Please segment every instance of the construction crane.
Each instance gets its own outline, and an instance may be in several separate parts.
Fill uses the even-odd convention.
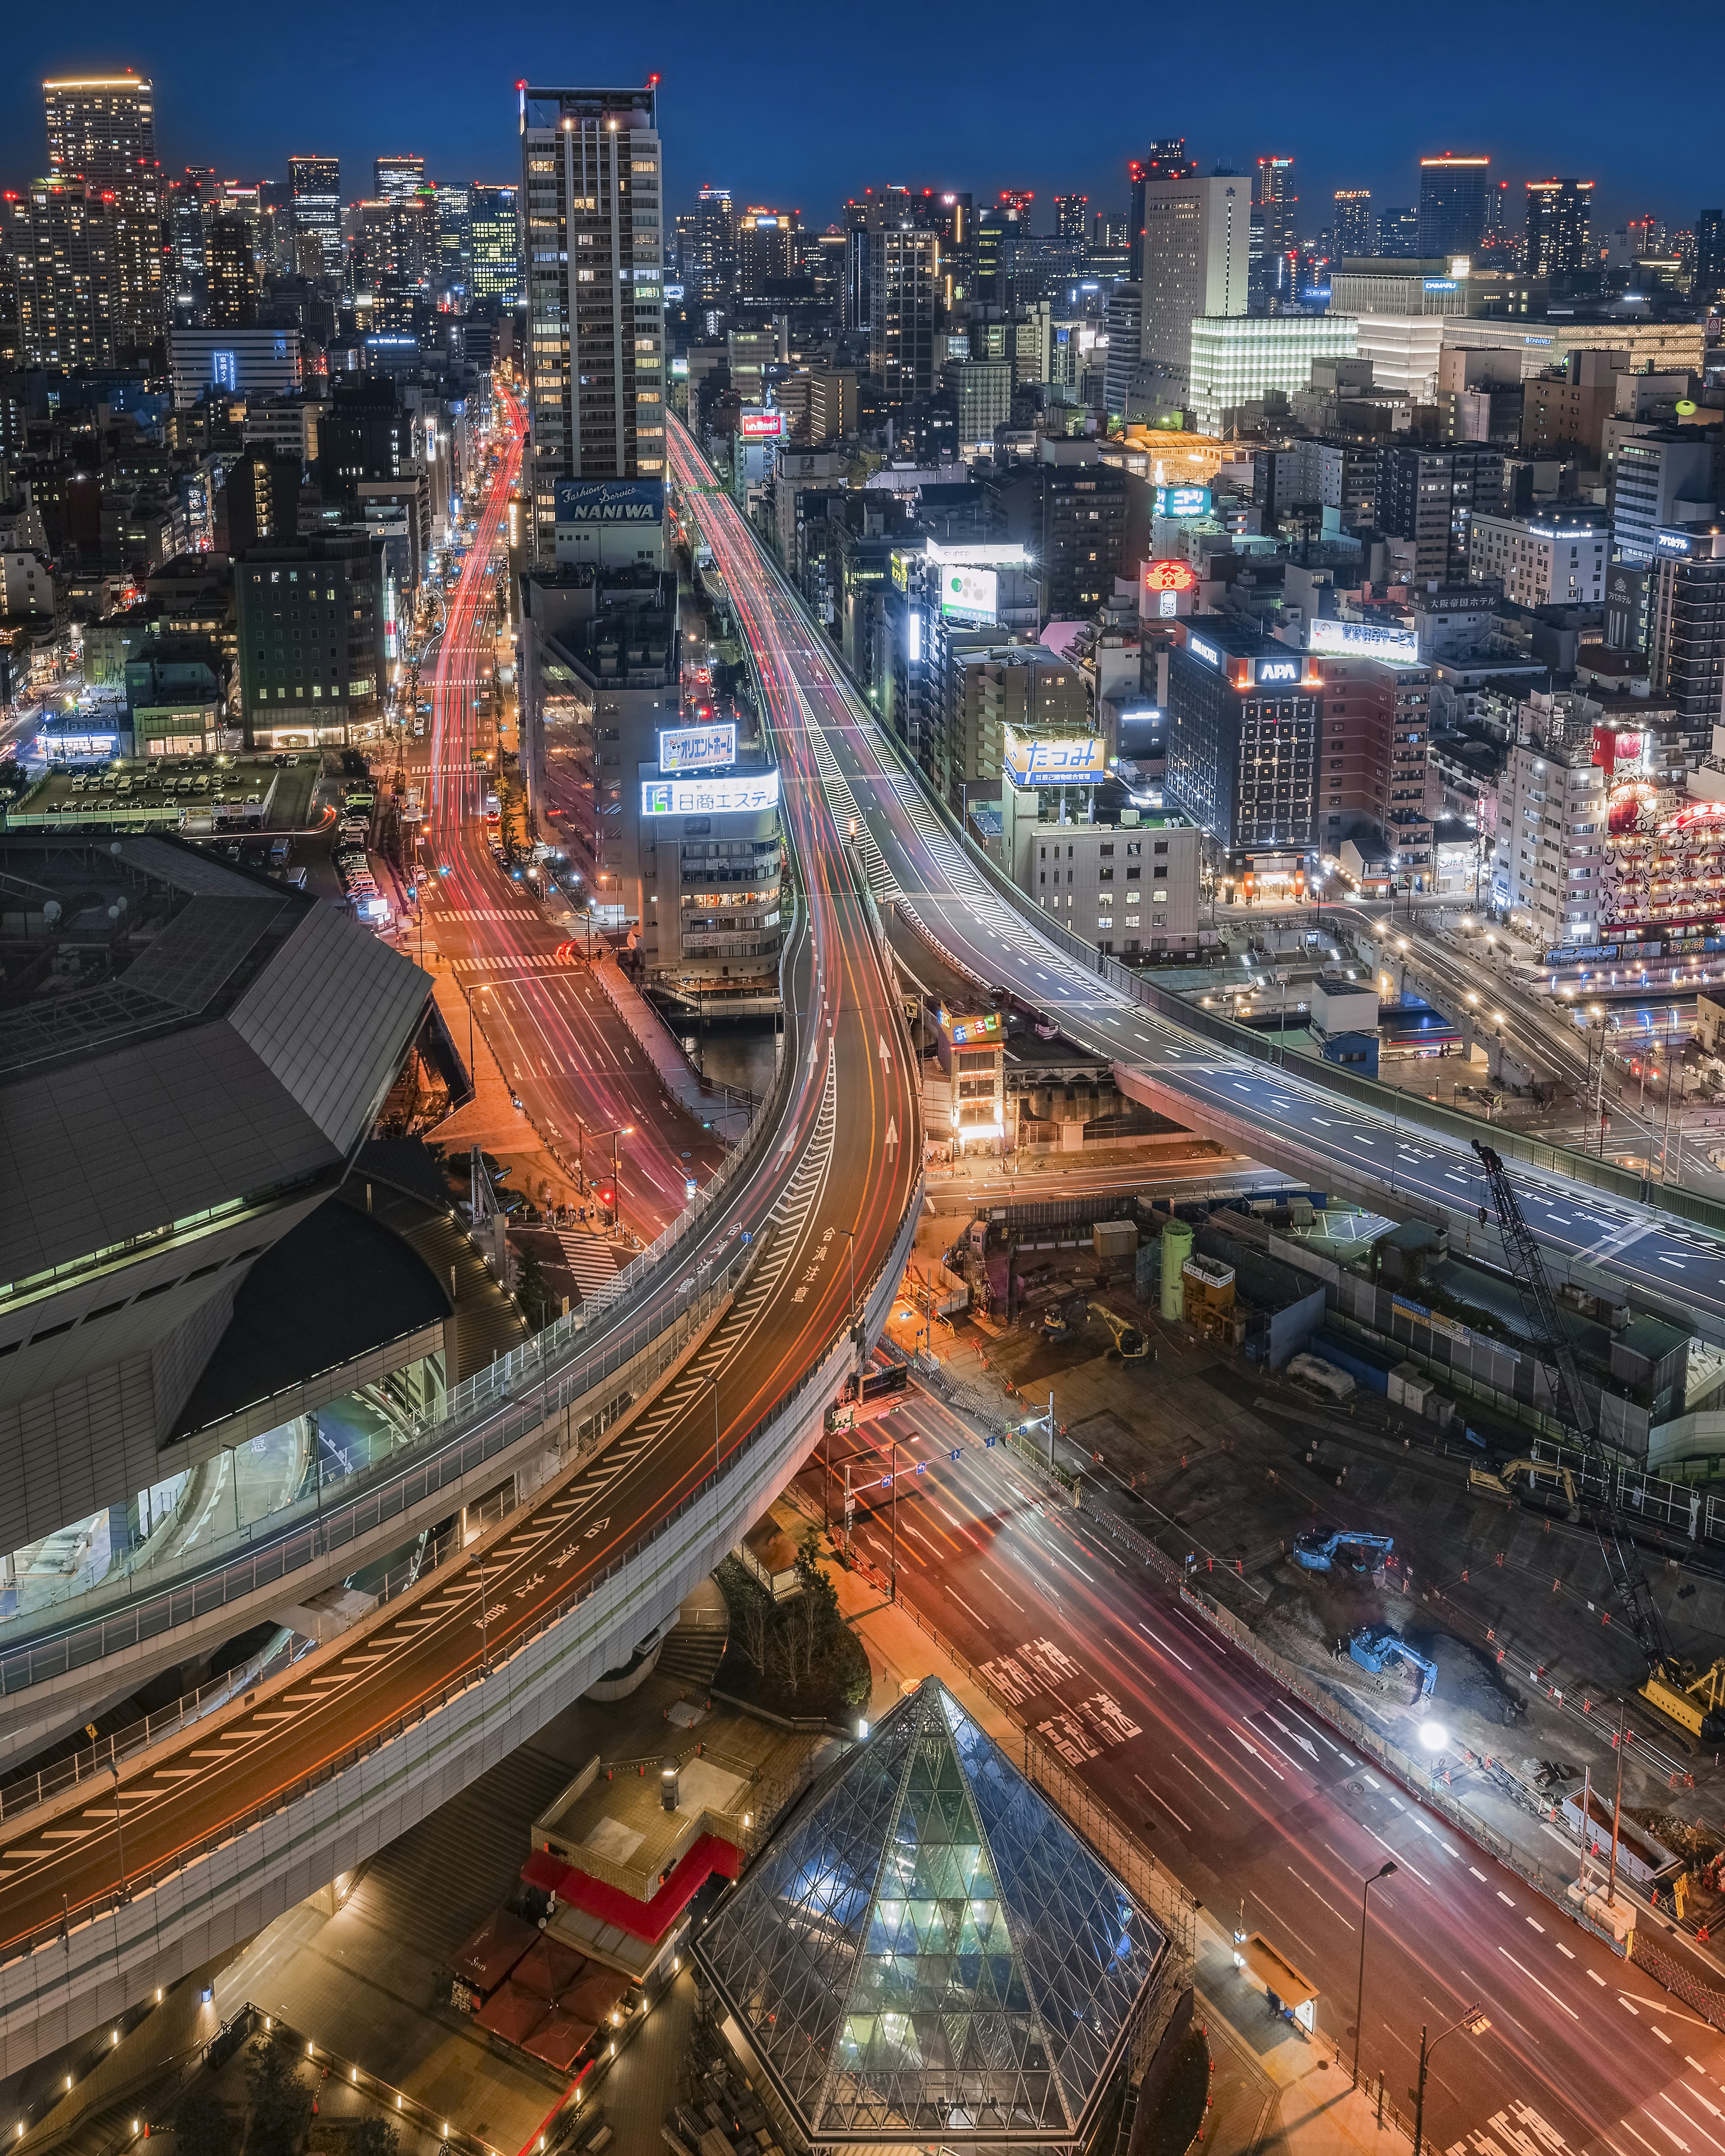
[[[1648,1675],[1640,1691],[1651,1706],[1685,1732],[1692,1746],[1700,1732],[1691,1726],[1699,1719],[1687,1690],[1696,1673],[1676,1657],[1615,1496],[1616,1467],[1599,1440],[1582,1392],[1574,1353],[1546,1271],[1543,1255],[1522,1215],[1502,1160],[1494,1149],[1476,1139],[1472,1143],[1486,1177],[1517,1294],[1535,1343],[1545,1351],[1558,1377],[1557,1410],[1599,1478],[1602,1491],[1594,1525],[1609,1576],[1647,1665]],[[1710,1717],[1717,1710],[1710,1701],[1702,1712]]]
[[[1358,1573],[1381,1573],[1394,1548],[1394,1537],[1361,1531],[1339,1529],[1327,1532],[1314,1531],[1296,1537],[1292,1553],[1296,1565],[1319,1573],[1343,1568]],[[1360,1561],[1366,1553],[1370,1553],[1370,1563]],[[1359,1553],[1350,1558],[1349,1552]]]
[[[1516,1478],[1525,1475],[1530,1491],[1537,1493],[1542,1477],[1557,1483],[1562,1487],[1568,1522],[1578,1524],[1581,1517],[1577,1486],[1572,1471],[1564,1466],[1521,1456],[1499,1465],[1472,1464],[1469,1470],[1469,1486],[1471,1490],[1514,1500]]]

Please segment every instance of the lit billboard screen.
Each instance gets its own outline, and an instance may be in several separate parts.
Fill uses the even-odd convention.
[[[726,768],[737,761],[737,727],[733,721],[660,732],[659,765],[662,773],[681,774]]]
[[[1311,651],[1368,657],[1399,664],[1419,664],[1418,636],[1414,630],[1377,624],[1316,618],[1309,623],[1308,648]]]
[[[1096,736],[1050,739],[1040,739],[1007,730],[1003,768],[1009,781],[1017,787],[1098,784],[1107,776],[1105,738]]]
[[[665,485],[662,480],[646,479],[626,480],[557,480],[554,493],[554,521],[558,525],[657,525],[665,516]]]
[[[1206,486],[1190,485],[1159,485],[1155,491],[1154,511],[1157,516],[1178,519],[1206,517],[1211,514],[1213,499],[1212,490]]]
[[[740,414],[738,432],[742,439],[747,440],[762,440],[778,439],[783,434],[783,414],[778,411],[767,412],[744,412]]]
[[[941,575],[941,610],[943,617],[991,625],[997,620],[999,573],[993,568],[959,564],[944,565]]]
[[[779,773],[775,770],[719,776],[665,778],[641,782],[641,812],[644,816],[680,814],[688,815],[757,812],[778,807],[780,797]]]

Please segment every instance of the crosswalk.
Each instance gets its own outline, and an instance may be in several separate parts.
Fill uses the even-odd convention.
[[[584,1297],[604,1287],[611,1281],[619,1269],[619,1252],[610,1244],[596,1236],[577,1229],[559,1229],[555,1232],[568,1267]]]
[[[562,969],[567,963],[553,952],[532,953],[510,953],[452,959],[450,963],[454,973],[525,970]]]
[[[438,907],[434,909],[437,918],[461,921],[526,921],[540,918],[536,910],[525,908],[511,909],[462,909]]]

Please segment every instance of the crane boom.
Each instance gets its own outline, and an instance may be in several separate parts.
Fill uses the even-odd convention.
[[[1471,1142],[1488,1181],[1519,1300],[1535,1343],[1545,1350],[1558,1376],[1556,1412],[1579,1443],[1585,1460],[1599,1476],[1603,1494],[1594,1523],[1609,1577],[1651,1671],[1659,1672],[1672,1666],[1675,1660],[1666,1628],[1640,1562],[1632,1535],[1615,1502],[1616,1469],[1599,1440],[1582,1391],[1574,1351],[1535,1237],[1525,1222],[1503,1162],[1494,1149],[1476,1139]]]

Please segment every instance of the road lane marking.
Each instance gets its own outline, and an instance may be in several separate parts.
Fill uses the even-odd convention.
[[[1021,1614],[1025,1614],[1024,1606],[1018,1603],[1005,1589],[1003,1584],[988,1573],[985,1568],[978,1568],[984,1578]]]
[[[1193,1666],[1163,1640],[1140,1620],[1137,1628],[1142,1631],[1163,1651],[1190,1671]]]
[[[1516,1906],[1513,1901],[1500,1889],[1497,1891],[1498,1899],[1512,1908]]]
[[[1504,1948],[1499,1947],[1500,1954],[1515,1967],[1574,2020],[1579,2023],[1581,2016],[1556,1994]]]
[[[1602,1988],[1607,1988],[1606,1979],[1590,1968],[1586,1973],[1591,1980]]]
[[[1211,1799],[1225,1810],[1231,1810],[1231,1806],[1211,1790],[1203,1777],[1195,1772],[1188,1763],[1173,1753],[1173,1763],[1182,1768],[1205,1792]]]
[[[1286,1867],[1289,1872],[1307,1891],[1351,1931],[1355,1928],[1350,1921],[1337,1910],[1307,1881],[1290,1865]]]
[[[1471,1874],[1482,1883],[1489,1883],[1486,1875],[1471,1864],[1468,1868]]]
[[[984,1630],[992,1630],[991,1627],[981,1618],[978,1613],[948,1586],[947,1591],[949,1597],[960,1607],[965,1609]]]
[[[1236,1731],[1230,1728],[1228,1733],[1264,1765],[1278,1780],[1286,1781],[1286,1777],[1260,1753],[1253,1745]]]
[[[1189,1835],[1193,1831],[1189,1825],[1166,1799],[1153,1789],[1134,1773],[1133,1778],[1154,1801],[1169,1813]]]

